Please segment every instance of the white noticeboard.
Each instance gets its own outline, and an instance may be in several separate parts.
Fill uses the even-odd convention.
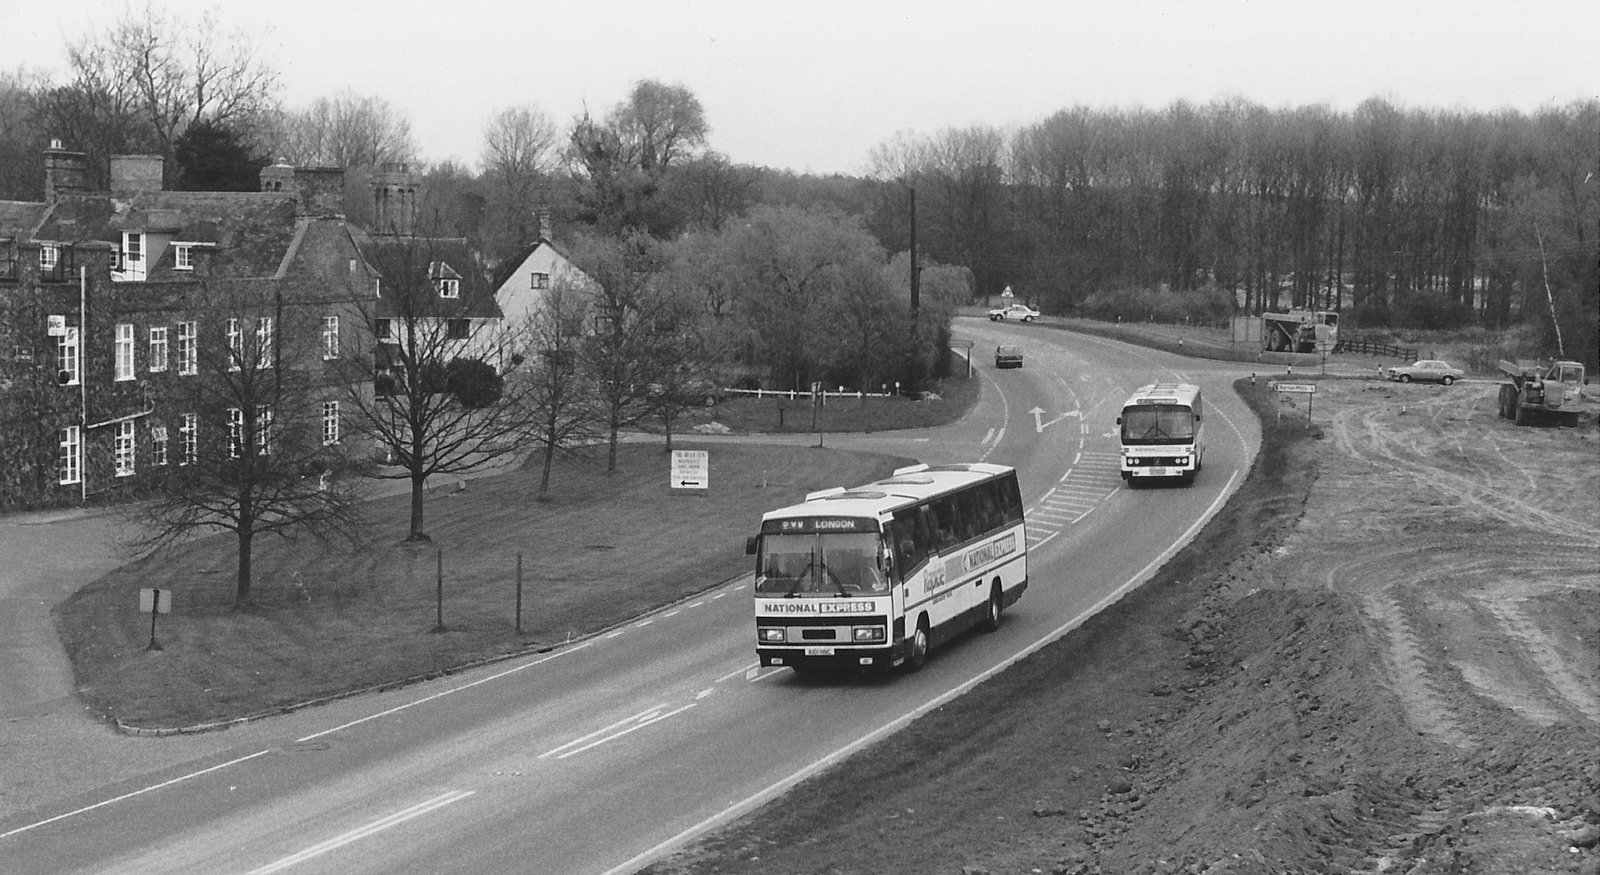
[[[66,319],[65,315],[60,315],[52,314],[47,316],[47,336],[57,337],[66,335]]]
[[[172,595],[171,591],[152,588],[140,588],[139,593],[139,612],[144,613],[149,613],[153,610],[158,613],[167,614],[171,612],[171,605]],[[159,593],[159,601],[156,599]]]
[[[709,451],[674,450],[672,454],[671,475],[671,489],[679,489],[705,490],[709,488]]]

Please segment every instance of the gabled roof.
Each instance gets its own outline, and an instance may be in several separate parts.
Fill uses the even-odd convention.
[[[495,271],[491,283],[491,288],[497,291],[513,276],[517,274],[531,257],[542,248],[548,248],[562,260],[572,264],[572,260],[569,255],[552,241],[546,238],[520,248],[515,254],[501,263]]]
[[[486,277],[465,238],[437,238],[406,235],[377,235],[357,234],[356,240],[365,258],[381,276],[381,292],[377,312],[380,317],[395,317],[407,312],[447,318],[499,319],[503,316]],[[441,278],[459,278],[459,298],[442,298],[434,281]]]

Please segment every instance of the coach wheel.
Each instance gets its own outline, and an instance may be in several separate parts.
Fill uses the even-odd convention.
[[[1404,383],[1408,383],[1412,382],[1412,378],[1410,374],[1400,374],[1400,382]]]
[[[986,613],[981,628],[986,632],[991,633],[996,632],[1000,628],[1003,605],[1001,592],[998,582],[992,586],[986,608]]]
[[[912,673],[920,671],[926,663],[929,646],[929,637],[926,619],[920,619],[908,646],[904,667],[906,671]]]

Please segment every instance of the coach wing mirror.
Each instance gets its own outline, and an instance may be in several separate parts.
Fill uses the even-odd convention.
[[[1122,424],[1122,418],[1119,414],[1115,421],[1115,424],[1120,425]]]
[[[745,552],[748,555],[755,555],[757,551],[757,538],[753,536],[746,539]]]

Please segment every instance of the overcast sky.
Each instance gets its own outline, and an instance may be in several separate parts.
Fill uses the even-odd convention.
[[[407,116],[424,161],[454,158],[476,167],[485,122],[497,109],[536,104],[563,129],[586,107],[598,117],[624,98],[634,82],[646,78],[685,86],[700,99],[711,127],[710,146],[736,162],[823,173],[862,173],[872,147],[905,130],[924,135],[979,124],[1006,128],[1033,123],[1069,106],[1160,109],[1181,98],[1197,103],[1236,96],[1274,108],[1323,102],[1344,111],[1375,95],[1407,108],[1536,109],[1600,96],[1600,3],[1595,0],[1315,0],[1101,0],[1097,2],[881,0],[270,0],[263,2],[152,0],[155,7],[191,21],[214,6],[224,26],[248,29],[281,74],[285,104],[291,109],[344,90],[385,98]],[[65,45],[90,32],[102,32],[130,8],[124,0],[0,0],[6,34],[0,67],[60,72],[65,69]]]

